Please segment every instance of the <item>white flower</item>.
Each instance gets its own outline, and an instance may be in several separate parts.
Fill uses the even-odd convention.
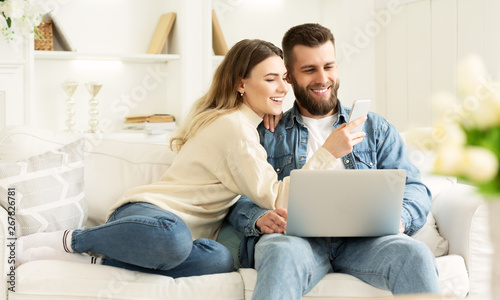
[[[433,110],[437,116],[440,121],[453,122],[460,118],[460,105],[459,101],[455,96],[448,92],[438,92],[433,95],[431,101],[432,106]]]
[[[477,55],[471,54],[463,59],[457,66],[457,82],[458,92],[460,96],[465,97],[471,96],[475,96],[476,92],[482,85],[486,84],[490,81],[487,70],[481,58]]]
[[[23,16],[24,12],[24,8],[25,4],[24,1],[7,0],[2,3],[4,4],[0,6],[0,10],[2,11],[6,18],[17,19],[21,18]]]
[[[484,148],[480,147],[467,147],[463,153],[463,161],[461,166],[463,174],[469,179],[475,182],[479,183],[483,183],[487,182],[491,180],[496,176],[498,169],[498,162],[496,156],[490,151]]]
[[[436,173],[440,174],[453,176],[457,176],[461,175],[462,170],[461,165],[464,155],[464,148],[459,146],[453,145],[446,145],[439,148],[436,157],[434,164],[434,169]]]
[[[415,146],[421,150],[430,151],[435,150],[437,144],[433,136],[434,128],[417,128],[419,129],[410,130],[404,134],[404,139],[407,145]]]
[[[494,126],[500,124],[500,96],[497,92],[493,94],[491,94],[483,99],[479,100],[478,106],[470,111],[470,124],[465,123],[466,126],[472,126],[478,129],[486,129]]]
[[[7,21],[0,13],[0,27],[1,29],[9,27],[8,26]],[[1,12],[1,8],[0,6],[0,10]]]
[[[465,145],[466,141],[466,135],[464,131],[459,126],[457,123],[442,122],[435,125],[432,134],[432,138],[438,146],[446,146],[461,147]]]
[[[39,25],[42,19],[40,14],[34,4],[32,0],[6,0],[0,3],[0,28],[2,29],[2,33],[8,41],[13,40],[14,34],[18,34],[24,37],[28,36],[34,32],[35,27]],[[8,25],[7,19],[10,19],[10,29]]]
[[[433,136],[437,142],[436,149],[436,158],[434,166],[434,171],[439,174],[455,176],[464,178],[481,187],[484,193],[500,195],[500,190],[495,183],[500,179],[499,169],[500,157],[497,153],[500,146],[498,142],[498,130],[500,126],[500,83],[491,81],[487,74],[485,66],[478,56],[470,55],[457,66],[457,94],[461,102],[457,105],[454,96],[447,94],[440,94],[433,97],[433,108],[438,117],[434,127]]]

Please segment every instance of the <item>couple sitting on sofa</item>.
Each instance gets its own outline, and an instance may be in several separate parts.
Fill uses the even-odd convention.
[[[258,273],[253,299],[301,299],[327,272],[344,272],[394,294],[415,293],[440,293],[435,258],[426,245],[408,237],[425,224],[431,203],[430,191],[421,183],[419,172],[408,160],[397,130],[380,116],[373,114],[346,124],[348,110],[337,100],[338,80],[334,38],[329,29],[317,24],[303,24],[290,29],[283,38],[283,52],[271,43],[259,40],[242,40],[232,47],[215,73],[212,85],[207,93],[195,103],[185,122],[171,140],[171,147],[178,152],[173,163],[158,182],[131,189],[118,200],[108,215],[108,223],[92,228],[34,234],[18,239],[18,257],[20,263],[40,259],[57,259],[95,263],[174,277],[181,277],[233,271],[233,259],[228,249],[215,241],[219,228],[228,211],[230,224],[246,234],[241,260],[245,267],[255,267]],[[375,164],[374,168],[406,169],[407,177],[400,227],[401,234],[374,238],[301,238],[282,235],[286,226],[289,177],[290,170],[297,168],[311,169],[368,168],[360,162],[364,157]],[[276,125],[273,115],[281,115],[283,100],[288,91],[288,82],[292,85],[296,99],[294,106]],[[351,129],[366,121],[366,133],[350,133]],[[287,165],[282,165],[274,159],[284,155],[291,157]],[[97,259],[86,252],[100,254]],[[265,116],[267,129],[261,123]]]

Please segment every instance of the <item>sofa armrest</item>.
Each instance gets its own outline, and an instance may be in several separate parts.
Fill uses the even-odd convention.
[[[464,184],[456,183],[450,188],[443,192],[434,199],[432,208],[432,212],[435,218],[437,227],[440,233],[449,243],[449,254],[456,254],[463,257],[469,274],[470,282],[470,291],[469,296],[479,297],[484,296],[489,294],[491,257],[493,249],[490,240],[488,222],[488,212],[487,205],[482,197],[476,192],[476,188]]]

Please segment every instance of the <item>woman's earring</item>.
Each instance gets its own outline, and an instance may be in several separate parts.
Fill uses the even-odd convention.
[[[243,96],[244,93],[240,93],[240,96]]]

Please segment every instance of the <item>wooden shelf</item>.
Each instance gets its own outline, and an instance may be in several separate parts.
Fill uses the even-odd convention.
[[[180,55],[174,54],[111,54],[89,53],[83,53],[67,51],[35,51],[35,59],[40,60],[102,60],[121,61],[135,63],[167,63],[168,61],[180,59]]]

